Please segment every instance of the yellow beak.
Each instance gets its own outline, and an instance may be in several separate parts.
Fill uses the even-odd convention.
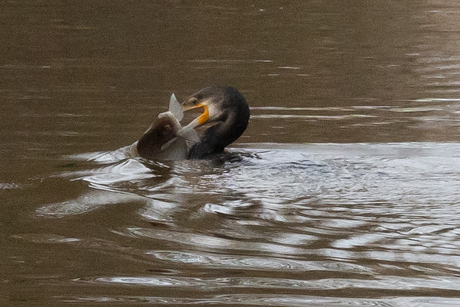
[[[209,117],[209,110],[207,105],[201,104],[197,104],[197,105],[189,107],[187,106],[183,107],[185,112],[193,109],[202,108],[204,109],[203,113],[197,118],[195,120],[194,119],[192,123],[195,123],[194,127],[195,126],[197,127],[202,125],[208,121]]]

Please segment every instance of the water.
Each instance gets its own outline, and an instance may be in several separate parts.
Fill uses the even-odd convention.
[[[0,247],[0,304],[5,305],[104,305],[307,306],[457,306],[460,302],[460,258],[458,216],[460,212],[460,141],[458,116],[460,109],[459,4],[455,1],[354,1],[251,2],[203,1],[199,3],[183,1],[81,1],[76,3],[53,1],[7,1],[1,3],[0,94],[2,109],[0,116]],[[210,84],[232,84],[247,97],[252,113],[249,129],[224,155],[212,160],[167,162],[125,158],[117,149],[135,142],[159,113],[166,110],[170,94],[174,91],[180,100]]]

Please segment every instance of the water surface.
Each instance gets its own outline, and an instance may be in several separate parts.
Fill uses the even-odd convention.
[[[460,109],[459,4],[455,1],[354,1],[251,1],[247,2],[209,1],[81,1],[75,4],[56,1],[12,1],[0,3],[0,100],[0,172],[0,255],[0,302],[7,305],[33,304],[62,306],[68,304],[118,305],[305,306],[410,306],[459,305],[460,264],[458,216],[460,212],[460,141],[458,116]],[[247,132],[229,149],[229,154],[204,161],[149,161],[124,157],[116,150],[137,140],[159,113],[165,111],[172,91],[181,99],[212,83],[235,85],[248,98],[252,116]]]

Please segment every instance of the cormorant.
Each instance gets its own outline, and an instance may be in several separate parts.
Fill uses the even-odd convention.
[[[192,109],[201,108],[205,111],[188,125],[194,128],[210,123],[216,123],[204,131],[203,135],[198,142],[191,147],[187,157],[190,159],[201,159],[213,154],[223,152],[224,148],[239,138],[247,128],[250,115],[249,107],[243,95],[235,88],[228,86],[215,86],[205,88],[194,94],[184,101],[182,105],[185,111]]]

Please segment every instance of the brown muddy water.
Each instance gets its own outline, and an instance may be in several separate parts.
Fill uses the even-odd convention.
[[[0,1],[0,247],[0,306],[61,306],[70,305],[125,306],[142,305],[197,306],[460,306],[460,1],[408,1],[178,1]],[[172,92],[181,100],[205,86],[218,84],[234,85],[245,95],[253,113],[248,130],[230,149],[231,159],[168,162],[125,159],[116,150],[137,140],[159,113],[165,111]]]

